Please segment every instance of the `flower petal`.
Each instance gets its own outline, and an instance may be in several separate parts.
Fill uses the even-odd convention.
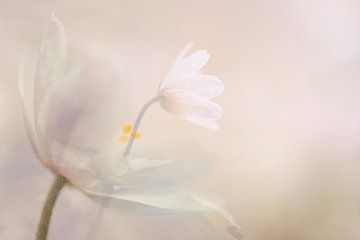
[[[88,190],[95,193],[102,194],[116,195],[119,194],[147,194],[151,195],[156,194],[175,193],[189,186],[206,172],[209,168],[209,161],[191,160],[178,160],[174,159],[164,160],[151,160],[140,158],[135,158],[128,160],[128,166],[124,165],[124,161],[116,159],[106,167],[106,169],[97,180],[98,183]]]
[[[49,158],[42,157],[41,149],[45,148],[44,146],[45,142],[42,137],[39,136],[39,129],[35,122],[36,117],[34,112],[35,90],[35,85],[36,65],[38,57],[36,52],[29,49],[23,53],[19,66],[18,86],[21,99],[21,105],[23,117],[27,134],[31,144],[33,150],[43,164],[49,166]]]
[[[189,91],[178,89],[170,89],[162,93],[162,99],[159,101],[164,109],[170,112],[184,116],[197,117],[208,119],[216,120],[222,117],[222,108],[218,105],[211,101],[207,99]]]
[[[182,60],[183,62],[184,68],[188,68],[192,70],[190,71],[196,72],[200,71],[201,67],[202,69],[208,61],[210,57],[207,51],[205,50],[199,50],[186,57]]]
[[[185,217],[187,222],[191,221],[192,223],[197,225],[199,231],[194,238],[188,235],[186,239],[204,239],[200,237],[203,236],[207,239],[232,239],[245,240],[244,234],[238,225],[226,211],[220,207],[202,198],[188,194],[162,195],[133,195],[129,194],[115,195],[101,195],[103,196],[94,195],[90,192],[87,193],[96,200],[102,201],[105,196],[107,206],[113,209],[119,209],[123,211],[125,209],[129,211],[133,210],[137,212],[140,210],[148,211],[150,210],[160,212],[163,210],[172,211],[172,215],[176,212],[181,213],[188,213]],[[138,203],[132,205],[130,203]],[[147,206],[149,208],[143,208]]]
[[[188,52],[193,45],[193,43],[191,42],[187,44],[178,55],[175,60],[162,82],[160,83],[159,87],[159,91],[168,87],[172,84],[175,79],[171,77],[176,74],[176,69],[178,69],[180,64],[185,56],[186,56]]]
[[[63,140],[68,140],[74,130],[79,119],[84,118],[84,108],[79,107],[79,104],[83,104],[83,102],[79,100],[82,95],[73,93],[78,89],[76,89],[80,74],[79,68],[72,68],[58,81],[51,84],[46,90],[46,92],[40,102],[41,106],[37,116],[38,129],[41,136],[50,140],[55,138]],[[78,100],[78,105],[74,104]]]
[[[64,27],[60,21],[53,13],[51,20],[47,33],[43,40],[41,47],[40,52],[38,67],[38,77],[39,87],[45,87],[54,80],[58,80],[58,75],[63,73],[66,67],[67,59],[67,44],[66,35]]]
[[[209,119],[193,116],[183,116],[183,118],[198,125],[208,129],[214,131],[219,129],[219,125],[215,120]]]
[[[180,79],[192,77],[198,74],[202,67],[207,63],[209,59],[209,55],[206,50],[199,50],[188,56],[180,60],[169,73],[170,74],[166,77],[173,78],[173,83],[174,83],[178,81],[182,81]]]
[[[54,83],[58,82],[64,79],[67,61],[67,46],[65,30],[61,22],[53,14],[51,18],[50,26],[46,35],[43,40],[36,66],[36,76],[34,89],[35,93],[34,108],[34,114],[35,118],[34,121],[36,126],[41,126],[45,123],[39,123],[39,119],[42,118],[42,110],[46,101],[44,100],[48,94],[49,87]]]
[[[74,186],[81,188],[87,187],[93,184],[96,180],[102,168],[101,167],[102,162],[97,159],[96,152],[89,149],[84,148],[65,142],[56,141],[52,139],[51,141],[46,141],[45,140],[46,144],[45,148],[39,150],[42,159],[48,159],[48,164],[46,165],[56,173],[67,178]]]
[[[188,89],[188,90],[196,93],[199,95],[204,97],[208,99],[212,99],[222,94],[224,90],[224,86],[222,81],[217,78],[216,76],[199,74],[198,76],[188,79],[184,79],[185,84],[184,88]]]
[[[187,44],[178,55],[175,61],[174,62],[172,67],[174,67],[182,61],[184,57],[188,54],[189,50],[193,47],[194,43],[192,42],[191,42]]]
[[[212,225],[215,229],[215,230],[222,239],[226,239],[230,236],[236,239],[241,240],[245,240],[246,238],[241,228],[234,219],[217,201],[209,200],[209,199],[192,194],[191,196],[195,201],[204,206],[208,208],[208,212],[205,216],[208,221],[212,223]]]
[[[36,67],[35,93],[34,112],[35,117],[34,121],[37,129],[37,133],[40,137],[51,141],[51,139],[56,138],[63,140],[68,140],[77,122],[76,120],[82,117],[82,113],[83,109],[75,108],[71,98],[75,96],[71,90],[74,90],[79,78],[79,66],[69,68],[67,62],[67,45],[65,29],[60,21],[53,14],[50,24],[49,29],[43,40]]]
[[[34,124],[34,88],[36,65],[37,57],[35,52],[29,50],[24,53],[21,59],[19,66],[18,75],[18,83],[19,91],[21,99],[21,105],[26,129],[30,140],[33,146],[34,150],[36,150],[37,141],[36,130]]]
[[[185,55],[189,49],[193,45],[187,45],[181,53],[173,66],[160,84],[159,91],[162,91],[167,89],[172,88],[180,82],[185,78],[189,78],[193,77],[198,74],[201,68],[207,63],[209,59],[209,55],[206,50],[200,50],[195,52],[190,55],[185,57]]]

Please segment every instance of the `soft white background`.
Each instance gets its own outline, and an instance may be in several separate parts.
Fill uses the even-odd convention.
[[[114,0],[68,1],[0,0],[0,239],[32,239],[42,202],[52,180],[52,175],[34,157],[23,127],[17,90],[17,67],[20,56],[26,47],[38,45],[46,29],[51,12],[55,11],[66,27],[73,61],[83,65],[82,85],[74,92],[68,109],[81,109],[81,115],[74,140],[88,146],[100,145],[117,135],[122,124],[133,120],[142,104],[155,94],[159,83],[176,55],[187,42],[195,41],[195,48],[206,48],[212,56],[204,71],[216,75],[224,81],[226,91],[217,101],[225,109],[219,132],[209,132],[162,111],[158,106],[154,106],[146,116],[141,129],[143,137],[136,145],[135,152],[155,157],[172,156],[183,156],[216,160],[217,164],[208,175],[195,185],[193,190],[208,193],[221,199],[249,236],[253,240],[323,240],[360,240],[360,219],[359,214],[360,190],[360,2],[356,0],[313,0],[193,1],[189,0],[179,1],[118,1]],[[170,216],[156,216],[108,211],[100,229],[103,239],[186,239],[183,234],[194,228],[189,221]],[[84,239],[97,205],[75,190],[67,189],[61,196],[55,212],[49,239]],[[63,116],[56,116],[59,123]]]

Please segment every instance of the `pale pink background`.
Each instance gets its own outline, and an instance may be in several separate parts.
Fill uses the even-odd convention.
[[[42,203],[53,176],[34,157],[24,131],[17,90],[17,67],[20,56],[26,47],[38,45],[46,29],[51,12],[55,11],[66,27],[73,61],[83,65],[82,91],[74,91],[85,103],[74,102],[73,108],[89,105],[73,138],[84,145],[95,146],[103,144],[116,133],[124,122],[133,120],[142,104],[155,95],[158,85],[176,54],[189,41],[195,41],[195,48],[206,48],[212,58],[204,71],[219,76],[225,83],[225,92],[217,101],[225,109],[219,132],[209,132],[164,112],[157,105],[149,111],[142,125],[143,139],[136,143],[135,152],[155,157],[164,155],[208,158],[218,162],[209,175],[196,184],[192,190],[207,193],[222,200],[252,240],[320,240],[360,240],[360,219],[359,215],[360,189],[360,2],[355,0],[316,0],[190,1],[144,1],[66,1],[0,0],[0,239],[32,239]],[[103,239],[183,239],[184,229],[192,229],[191,222],[171,216],[156,216],[108,211],[100,229]],[[67,189],[60,197],[50,234],[50,239],[84,239],[97,205],[75,190]]]

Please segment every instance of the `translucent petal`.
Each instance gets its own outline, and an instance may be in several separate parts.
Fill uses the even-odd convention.
[[[72,101],[74,96],[80,96],[72,93],[80,78],[79,73],[80,67],[76,66],[71,68],[67,67],[67,44],[65,30],[61,22],[54,16],[52,16],[48,31],[43,41],[36,67],[35,94],[34,113],[35,117],[34,121],[37,128],[37,134],[43,138],[49,140],[53,138],[64,140],[68,140],[78,122],[77,120],[83,117],[82,113],[84,110],[78,107],[75,110],[75,105]]]
[[[53,139],[45,141],[46,145],[41,149],[39,151],[41,159],[47,159],[48,167],[58,174],[65,177],[75,186],[81,188],[87,187],[93,184],[97,179],[102,168],[101,161],[98,161],[96,152],[89,149],[84,148],[71,144],[64,142],[56,141]]]
[[[204,50],[199,50],[188,56],[183,58],[172,70],[170,73],[169,78],[175,78],[174,82],[179,81],[184,78],[192,77],[198,74],[203,66],[208,62],[209,58],[209,54]]]
[[[46,132],[50,128],[49,123],[50,122],[48,110],[53,107],[49,105],[50,99],[56,99],[56,94],[53,93],[55,88],[57,92],[62,88],[55,84],[67,78],[72,80],[69,74],[65,73],[67,56],[67,51],[65,31],[59,20],[53,14],[48,32],[44,38],[39,53],[30,52],[25,55],[20,64],[19,75],[19,90],[21,95],[25,122],[30,139],[36,152],[40,149],[44,149],[44,139],[50,139]],[[49,161],[46,159],[42,158],[42,160]]]
[[[193,43],[191,42],[186,45],[178,55],[175,60],[162,82],[160,83],[159,87],[159,91],[166,88],[170,86],[175,79],[171,76],[173,76],[176,74],[176,70],[183,59],[187,54],[193,45]]]
[[[209,161],[191,160],[178,160],[174,159],[164,160],[151,160],[140,158],[128,159],[126,166],[124,161],[118,161],[121,159],[116,159],[106,167],[102,174],[97,180],[97,184],[88,190],[99,195],[136,194],[147,194],[151,195],[156,194],[165,194],[174,193],[184,189],[191,185],[195,181],[207,172],[211,163]]]
[[[173,89],[162,92],[163,97],[161,100],[161,104],[164,109],[170,112],[181,115],[188,116],[204,118],[215,120],[221,118],[222,114],[222,108],[218,105],[211,101],[207,99],[189,91],[178,89]]]
[[[78,104],[74,104],[74,99],[80,98],[81,94],[73,94],[79,79],[79,68],[72,68],[69,72],[56,82],[52,84],[47,88],[46,93],[41,100],[41,108],[38,113],[37,117],[39,126],[38,128],[42,136],[48,139],[55,138],[63,140],[67,140],[79,122],[79,119],[84,118],[84,108],[79,107],[83,104],[79,100]]]
[[[177,57],[172,66],[173,68],[182,61],[184,57],[188,54],[189,50],[193,47],[194,43],[192,42],[191,42],[187,44],[182,50]]]
[[[206,211],[207,207],[202,205],[195,201],[189,196],[180,194],[168,195],[153,195],[145,194],[147,195],[135,194],[112,194],[110,195],[104,194],[99,197],[106,197],[110,205],[119,205],[121,208],[121,204],[126,204],[122,201],[127,201],[136,203],[165,210],[175,210],[196,212],[199,211]]]
[[[199,74],[190,78],[186,78],[179,81],[172,87],[179,89],[184,89],[197,94],[203,97],[208,99],[212,99],[222,94],[224,90],[224,86],[222,81],[217,78],[216,76]]]
[[[218,129],[219,127],[219,125],[215,120],[209,119],[193,116],[183,116],[183,118],[187,120],[203,127],[213,131]]]
[[[202,69],[208,61],[210,57],[207,51],[205,50],[199,50],[190,55],[186,57],[184,57],[183,62],[185,68],[190,68],[195,72],[200,71],[201,67]]]
[[[51,19],[50,25],[47,33],[43,40],[42,44],[37,61],[36,70],[36,76],[34,89],[35,93],[34,108],[34,117],[35,125],[39,126],[44,124],[38,122],[41,117],[41,110],[43,107],[44,99],[48,94],[49,87],[55,82],[61,81],[65,79],[67,58],[67,47],[66,36],[64,28],[60,21],[53,15]]]
[[[219,235],[221,239],[227,239],[231,235],[234,239],[245,240],[246,238],[241,228],[231,215],[224,209],[222,207],[219,203],[214,203],[214,201],[210,201],[203,197],[192,195],[193,199],[202,205],[207,207],[208,211],[205,215],[206,219],[213,223],[212,224],[216,231]]]
[[[101,195],[106,198],[107,208],[134,211],[138,212],[141,211],[147,212],[148,211],[161,213],[161,211],[171,211],[172,214],[184,213],[184,222],[190,222],[196,225],[200,233],[193,235],[198,237],[194,238],[190,235],[186,239],[217,239],[217,240],[232,239],[245,240],[244,235],[238,224],[234,220],[225,210],[220,207],[201,198],[187,194],[163,195],[144,195],[121,194],[117,195]],[[97,195],[93,195],[89,193],[94,200],[104,200]]]
[[[32,147],[36,154],[38,154],[38,149],[41,143],[39,138],[37,134],[37,131],[34,120],[34,89],[36,66],[37,58],[37,54],[33,51],[27,50],[22,57],[20,61],[18,73],[18,83],[19,91],[21,99],[21,104],[23,117],[27,134],[32,145]]]
[[[37,75],[38,81],[37,85],[40,89],[42,87],[46,87],[52,82],[50,81],[58,80],[59,75],[63,73],[66,67],[67,59],[67,43],[65,30],[61,22],[53,15],[46,35],[43,40],[41,47],[39,56],[38,65]]]
[[[159,91],[172,88],[184,79],[193,77],[198,74],[201,68],[208,62],[209,58],[209,54],[204,50],[199,50],[188,56],[184,56],[192,45],[187,45],[181,53],[173,66],[160,84]]]

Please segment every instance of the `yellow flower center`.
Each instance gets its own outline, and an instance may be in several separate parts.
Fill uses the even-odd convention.
[[[127,142],[129,138],[129,135],[121,135],[119,139],[119,142],[122,144]]]
[[[133,127],[131,123],[127,123],[125,124],[124,124],[122,128],[122,132],[125,134],[130,134],[132,131]]]
[[[140,139],[142,135],[140,132],[138,132],[132,133],[133,127],[131,123],[127,123],[122,126],[121,131],[122,132],[119,138],[119,142],[122,144],[126,143],[129,139],[131,137],[135,139]]]
[[[132,134],[132,137],[135,139],[140,139],[142,135],[140,132],[135,132],[137,133]]]

